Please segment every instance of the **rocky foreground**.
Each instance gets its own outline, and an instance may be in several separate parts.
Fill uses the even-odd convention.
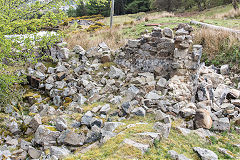
[[[145,35],[139,40],[130,40],[126,46],[114,52],[103,42],[99,46],[85,51],[81,46],[77,46],[71,51],[64,47],[65,43],[60,43],[50,49],[50,53],[57,66],[49,67],[40,62],[24,71],[20,70],[21,74],[27,74],[29,85],[33,90],[28,90],[24,96],[24,103],[15,106],[11,105],[6,106],[5,111],[0,118],[1,127],[0,144],[0,159],[62,159],[72,155],[82,154],[82,156],[95,148],[100,148],[120,135],[121,139],[112,143],[119,144],[118,149],[123,146],[127,146],[142,155],[147,154],[154,146],[156,142],[167,140],[173,129],[178,131],[180,137],[196,134],[199,138],[207,141],[212,137],[217,137],[218,132],[235,132],[240,133],[240,93],[239,76],[231,73],[228,65],[223,65],[220,69],[213,66],[208,67],[201,63],[202,45],[192,45],[191,26],[182,24],[177,27],[175,32],[168,28],[163,29],[155,28],[151,34]],[[213,160],[218,159],[218,154],[214,151],[196,146],[192,146],[192,150],[203,160]],[[168,150],[168,158],[178,160],[188,160],[188,157],[173,150]],[[233,159],[240,158],[239,154],[233,154],[228,149],[219,147],[217,152]],[[123,155],[119,159],[135,159],[136,157],[127,157]],[[240,148],[240,144],[233,142],[235,148]],[[95,159],[102,159],[96,155]]]

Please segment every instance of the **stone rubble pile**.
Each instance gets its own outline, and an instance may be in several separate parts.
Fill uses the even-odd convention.
[[[98,46],[85,51],[81,46],[77,46],[71,51],[60,44],[51,49],[51,55],[57,62],[56,67],[46,67],[41,61],[27,70],[29,85],[33,88],[41,90],[46,95],[30,94],[24,95],[25,105],[29,107],[29,116],[23,116],[11,110],[13,117],[4,119],[8,122],[8,131],[12,136],[1,134],[0,140],[5,143],[0,149],[0,158],[10,159],[14,157],[18,159],[26,159],[27,155],[34,159],[60,159],[70,154],[78,148],[85,149],[84,144],[91,144],[100,145],[119,133],[114,132],[116,128],[125,124],[120,121],[137,115],[143,117],[147,114],[153,114],[155,118],[154,132],[139,133],[139,137],[150,137],[151,141],[168,138],[171,128],[171,121],[181,117],[186,123],[177,129],[184,135],[194,132],[204,138],[214,135],[213,131],[228,131],[231,127],[230,122],[235,120],[236,128],[239,132],[240,116],[240,90],[236,88],[232,80],[238,77],[230,74],[228,65],[224,65],[219,69],[212,66],[208,67],[200,63],[202,48],[199,44],[192,46],[191,26],[180,24],[175,34],[170,28],[162,29],[156,27],[150,35],[144,35],[141,39],[128,41],[127,45],[114,53],[104,42]],[[211,151],[197,147],[194,149],[204,159],[217,159],[217,155]],[[123,143],[139,148],[144,153],[149,149],[150,145],[142,144],[126,138]],[[187,159],[184,155],[180,155],[174,151],[168,151],[173,159]],[[19,136],[32,136],[31,141],[19,140]],[[76,116],[74,120],[69,120],[69,115],[73,116],[77,114],[82,116]],[[10,148],[19,147],[18,151],[10,152]],[[93,106],[90,104],[98,104]]]

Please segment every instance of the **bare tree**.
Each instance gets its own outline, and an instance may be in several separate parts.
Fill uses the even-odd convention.
[[[232,4],[235,10],[238,10],[239,8],[237,0],[232,0]]]

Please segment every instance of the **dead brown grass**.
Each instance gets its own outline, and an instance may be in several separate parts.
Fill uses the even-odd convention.
[[[209,55],[210,58],[214,58],[214,56],[221,52],[225,51],[226,52],[232,48],[237,45],[239,45],[239,40],[237,36],[231,33],[224,31],[220,31],[211,29],[207,29],[201,28],[203,29],[196,30],[194,33],[194,44],[199,44],[203,45],[204,49],[204,52]]]
[[[121,30],[122,25],[115,25],[111,31],[109,28],[105,28],[101,30],[91,33],[84,31],[78,31],[69,33],[65,40],[68,44],[68,46],[71,50],[74,46],[78,45],[82,46],[84,49],[88,49],[92,47],[96,47],[99,43],[104,42],[112,49],[116,49],[124,45],[125,43],[125,41],[122,35]]]
[[[145,15],[145,20],[147,18],[149,20],[159,19],[165,17],[175,17],[175,14],[171,12],[164,12],[166,11],[160,13],[158,12],[154,13]]]
[[[240,9],[236,10],[232,9],[230,11],[223,13],[215,15],[214,19],[215,18],[220,19],[231,18],[235,18],[240,17]]]
[[[115,24],[112,30],[109,29],[109,27],[104,27],[104,28],[91,33],[80,30],[73,26],[68,28],[63,29],[67,34],[67,38],[66,36],[65,40],[68,44],[68,46],[71,50],[74,46],[78,45],[82,46],[84,49],[88,49],[92,47],[96,47],[99,43],[104,42],[112,49],[117,49],[123,46],[126,42],[127,41],[126,36],[124,37],[122,30],[127,27],[129,28],[130,27],[138,24],[143,22],[147,20],[147,21],[155,19],[157,19],[165,17],[174,17],[174,13],[164,12],[155,12],[157,13],[152,13],[146,14],[142,16],[141,20],[135,22],[133,17],[132,19],[129,15],[115,17],[114,22]],[[109,22],[105,22],[110,18],[105,19],[100,22],[104,22],[106,25]],[[133,16],[137,16],[139,14],[137,14]]]

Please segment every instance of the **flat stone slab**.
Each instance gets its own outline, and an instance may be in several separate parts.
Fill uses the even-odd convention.
[[[202,160],[218,160],[218,157],[213,151],[206,149],[198,147],[194,147],[193,150],[198,153],[198,154]]]
[[[138,143],[130,139],[126,139],[122,142],[124,143],[131,146],[135,147],[142,151],[142,153],[144,153],[151,147],[149,145],[145,144]]]

